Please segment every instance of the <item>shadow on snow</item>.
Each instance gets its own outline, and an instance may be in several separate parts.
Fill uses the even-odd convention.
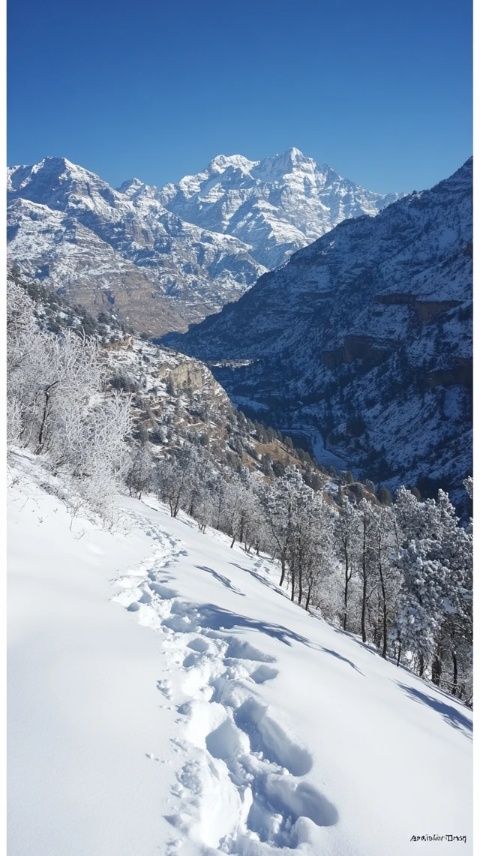
[[[451,705],[446,703],[435,697],[419,690],[401,683],[397,682],[399,687],[415,702],[424,704],[441,715],[444,721],[456,729],[464,730],[472,733],[473,727],[471,720]]]

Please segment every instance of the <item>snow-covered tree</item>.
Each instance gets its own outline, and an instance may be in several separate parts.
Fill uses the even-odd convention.
[[[396,626],[398,641],[404,651],[409,653],[421,676],[429,667],[433,682],[441,684],[443,680],[442,674],[448,661],[448,669],[452,676],[451,688],[458,692],[458,650],[470,648],[472,625],[472,542],[470,529],[462,527],[448,495],[440,489],[437,501],[430,499],[420,502],[407,491],[401,490],[395,507],[399,536],[399,550],[397,564],[402,576],[402,587],[398,604]]]
[[[288,467],[282,476],[266,484],[261,497],[266,521],[266,525],[271,537],[271,550],[274,556],[279,560],[281,567],[280,585],[284,585],[287,569],[287,562],[293,538],[295,518],[299,510],[305,485],[299,470],[293,467]]]
[[[231,548],[238,541],[244,544],[248,550],[253,543],[256,522],[260,513],[259,505],[252,481],[247,471],[243,471],[239,474],[234,475],[232,479],[228,481],[225,489],[224,500],[225,517],[227,524],[227,530],[231,537]]]
[[[335,524],[335,541],[338,555],[344,567],[343,582],[343,607],[342,626],[345,631],[348,627],[349,593],[351,580],[356,571],[356,565],[360,549],[361,527],[361,515],[355,504],[349,499],[341,495],[340,505]]]
[[[153,461],[148,442],[140,442],[132,451],[132,457],[130,465],[126,474],[126,484],[131,494],[141,499],[144,492],[148,490],[151,484],[153,475]]]

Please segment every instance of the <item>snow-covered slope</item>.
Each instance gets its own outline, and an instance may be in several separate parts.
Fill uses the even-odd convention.
[[[283,263],[296,250],[308,244],[345,219],[365,214],[373,215],[399,197],[395,194],[383,195],[369,191],[349,180],[341,177],[328,165],[320,165],[296,148],[258,161],[252,161],[241,155],[219,155],[212,160],[206,169],[195,175],[186,176],[176,184],[168,184],[154,194],[167,208],[186,220],[208,229],[235,236],[250,246],[252,254],[260,264],[271,269]],[[137,199],[152,191],[135,180],[121,187]]]
[[[280,426],[308,435],[321,460],[325,460],[325,444],[346,467],[358,468],[376,480],[431,483],[457,489],[471,468],[472,161],[470,159],[452,176],[433,188],[401,199],[377,215],[344,222],[316,242],[295,254],[287,265],[262,277],[247,294],[183,336],[166,337],[174,346],[200,358],[220,362],[213,370],[235,400],[263,407],[262,415]]]
[[[212,232],[183,221],[146,192],[137,198],[115,190],[95,174],[63,158],[46,158],[34,165],[12,167],[8,174],[9,214],[9,258],[21,271],[69,294],[75,301],[93,310],[114,304],[122,318],[132,324],[136,330],[158,335],[166,330],[181,329],[239,296],[265,270],[251,256],[249,247],[234,237]]]
[[[263,856],[292,852],[315,856],[406,856],[420,846],[411,836],[436,835],[467,836],[467,841],[428,843],[428,852],[471,855],[471,714],[466,708],[411,674],[384,661],[367,646],[300,610],[275,586],[278,570],[274,564],[230,548],[224,535],[207,530],[202,536],[190,518],[172,520],[161,506],[118,497],[118,525],[110,532],[78,515],[73,520],[57,485],[30,456],[17,454],[10,475],[10,694],[10,856],[133,856],[204,856],[223,853]]]

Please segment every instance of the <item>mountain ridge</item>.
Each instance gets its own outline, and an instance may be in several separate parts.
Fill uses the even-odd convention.
[[[368,191],[348,179],[343,178],[326,164],[319,165],[314,159],[305,155],[296,147],[285,152],[259,160],[251,160],[241,155],[218,156],[211,161],[207,168],[194,175],[186,176],[177,183],[166,184],[159,192],[158,198],[166,206],[190,222],[233,235],[251,245],[253,254],[259,263],[271,269],[284,263],[292,252],[319,237],[343,219],[367,213],[373,215],[398,198],[398,194],[381,194]]]
[[[93,173],[62,158],[46,158],[32,166],[11,168],[8,175],[10,240],[9,257],[19,264],[23,273],[46,281],[56,288],[81,291],[75,302],[85,302],[88,307],[118,305],[124,318],[141,332],[160,333],[199,319],[241,293],[263,270],[251,257],[247,247],[235,238],[216,234],[183,221],[154,199],[143,199],[136,204]],[[90,278],[95,277],[99,264],[95,252],[85,259],[85,271],[74,262],[56,270],[55,255],[68,239],[68,229],[72,226],[88,230],[96,250],[110,254],[113,249],[112,269],[106,272],[97,290],[93,305],[88,297]],[[127,312],[129,299],[120,281],[126,265],[129,270],[129,280],[141,293],[144,310]],[[15,202],[21,199],[25,204],[44,205],[46,221],[60,212],[66,219],[62,227],[50,228],[39,212],[32,219],[31,210],[15,207]],[[45,273],[38,276],[38,268],[45,268]],[[18,234],[24,239],[17,245]],[[68,263],[69,251],[63,253]]]
[[[342,222],[333,230],[296,254],[280,269],[264,274],[253,288],[235,304],[230,304],[182,336],[167,336],[166,341],[183,351],[212,362],[217,377],[240,406],[261,409],[263,417],[284,430],[304,431],[321,456],[325,445],[348,466],[393,485],[406,478],[411,485],[429,479],[458,488],[470,468],[471,276],[471,188],[472,162],[470,158],[456,173],[433,188],[404,197],[373,218],[363,217]]]

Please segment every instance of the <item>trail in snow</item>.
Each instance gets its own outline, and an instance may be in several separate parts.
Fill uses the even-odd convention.
[[[164,518],[161,538],[169,538],[170,558],[146,563],[140,580],[135,572],[120,579],[117,600],[142,622],[163,634],[163,674],[157,686],[178,714],[175,746],[183,761],[174,790],[177,805],[167,818],[180,835],[170,843],[168,853],[226,853],[265,856],[281,852],[370,856],[388,853],[405,855],[410,849],[407,820],[396,817],[389,827],[387,818],[399,814],[390,806],[385,814],[380,802],[385,777],[395,803],[395,775],[407,809],[416,803],[414,818],[425,817],[427,825],[432,817],[445,817],[434,794],[427,793],[433,779],[415,770],[416,784],[409,782],[413,761],[424,741],[430,741],[423,721],[419,738],[412,739],[410,728],[394,728],[382,718],[401,718],[406,697],[444,715],[443,721],[469,739],[471,724],[468,712],[431,695],[429,688],[415,677],[384,662],[372,650],[299,610],[271,579],[272,563],[228,548],[226,537],[214,532],[202,536],[191,521]],[[331,775],[332,757],[337,766],[335,788],[329,788],[322,767],[322,751],[325,746],[325,766]],[[390,711],[383,682],[394,684],[399,709]],[[470,806],[454,806],[449,817],[461,816],[463,830]],[[434,750],[422,751],[420,763],[427,763],[432,751],[442,753],[442,745],[436,742]],[[153,508],[143,510],[155,523],[159,516]],[[448,777],[444,777],[446,787],[442,802],[450,800]],[[357,683],[367,676],[378,687]],[[353,797],[357,804],[349,817],[349,801]],[[373,821],[380,826],[373,835],[369,826]],[[448,727],[442,736],[448,742]],[[368,790],[371,797],[362,805]],[[396,738],[398,747],[388,744]]]
[[[173,543],[170,559],[153,560],[117,582],[122,591],[114,598],[130,611],[139,612],[141,622],[164,632],[163,648],[165,653],[164,677],[158,681],[158,689],[179,711],[182,738],[175,743],[188,758],[178,775],[177,811],[168,818],[173,826],[214,848],[220,846],[224,853],[248,853],[256,842],[243,834],[249,831],[271,847],[260,850],[264,854],[271,849],[294,850],[308,834],[308,820],[318,826],[328,826],[337,822],[337,809],[315,786],[303,779],[313,766],[310,750],[288,734],[257,696],[254,688],[277,677],[276,658],[228,633],[228,628],[238,624],[228,612],[212,606],[194,606],[183,602],[172,587],[175,576],[167,571],[186,552]],[[245,596],[227,578],[205,566],[197,566],[235,594]],[[173,692],[171,674],[181,675],[178,690]],[[181,844],[180,839],[168,848],[173,854]],[[277,634],[288,636],[288,630],[280,627]]]

